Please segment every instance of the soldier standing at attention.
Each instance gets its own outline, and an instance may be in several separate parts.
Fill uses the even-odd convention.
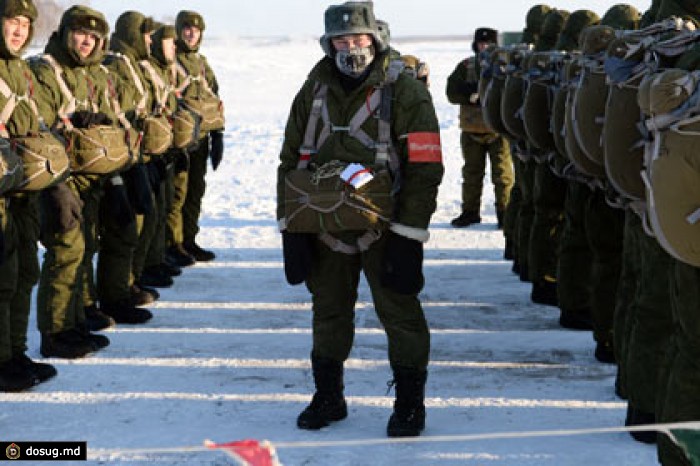
[[[371,289],[376,310],[388,337],[390,362],[396,387],[394,410],[387,427],[388,436],[417,436],[425,427],[424,393],[429,355],[430,334],[418,296],[423,284],[422,266],[423,243],[429,239],[428,224],[436,206],[437,189],[444,171],[440,146],[439,126],[431,98],[424,84],[395,68],[378,33],[371,2],[348,2],[328,7],[325,13],[325,32],[320,41],[326,56],[317,63],[294,100],[286,128],[278,172],[278,203],[277,216],[282,234],[287,279],[292,285],[304,281],[313,296],[313,346],[311,360],[316,391],[310,404],[298,417],[297,424],[300,429],[318,429],[348,416],[343,391],[343,365],[350,352],[354,336],[354,311],[360,272],[364,272]],[[290,176],[307,173],[311,167],[320,177],[329,167],[351,163],[373,167],[375,177],[392,176],[384,196],[393,193],[394,204],[391,220],[375,230],[340,229],[332,232],[313,230],[319,223],[317,219],[304,226],[294,223],[297,217],[286,217],[285,185]]]
[[[56,375],[56,369],[48,364],[35,362],[26,356],[27,344],[27,332],[30,309],[31,290],[38,280],[39,268],[37,257],[37,244],[39,236],[39,226],[38,191],[25,192],[14,192],[0,197],[0,240],[4,237],[5,241],[0,241],[0,391],[21,391]],[[0,135],[4,138],[21,138],[38,133],[40,124],[32,89],[34,83],[28,66],[21,56],[32,40],[34,23],[39,13],[31,0],[0,0],[0,12],[2,24],[2,40],[0,44],[0,80],[15,97],[27,97],[18,103],[3,123]],[[10,96],[4,95],[0,100],[0,108],[8,108]]]
[[[475,55],[460,62],[448,78],[446,92],[449,102],[460,105],[460,127],[462,131],[460,142],[465,163],[462,170],[462,213],[450,223],[455,227],[464,227],[481,222],[480,208],[487,153],[491,163],[491,177],[495,192],[498,227],[502,228],[503,220],[514,178],[511,156],[508,142],[505,137],[494,132],[484,124],[478,93],[478,84],[480,73],[479,54],[489,46],[497,43],[497,31],[489,28],[478,28],[475,32],[472,47]]]

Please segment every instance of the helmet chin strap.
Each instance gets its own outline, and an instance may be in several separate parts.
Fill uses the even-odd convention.
[[[375,56],[374,46],[368,46],[370,47],[354,48],[340,51],[336,51],[335,58],[335,62],[338,69],[341,73],[354,78],[360,77],[370,66]]]

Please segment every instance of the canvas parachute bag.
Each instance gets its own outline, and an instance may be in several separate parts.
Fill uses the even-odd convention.
[[[45,54],[40,58],[52,67],[61,92],[67,101],[57,112],[64,130],[71,171],[79,173],[96,174],[109,174],[119,170],[136,161],[139,153],[140,139],[140,134],[132,128],[121,112],[116,97],[116,91],[108,78],[112,105],[123,127],[103,125],[94,125],[88,128],[75,128],[69,118],[77,108],[78,102],[64,80],[62,68],[51,55]],[[98,108],[94,102],[80,102],[97,114]]]
[[[524,78],[524,70],[527,66],[527,61],[529,60],[530,52],[526,51],[519,57],[513,57],[506,68],[506,78],[501,101],[501,117],[503,124],[509,135],[518,140],[525,141],[527,137],[522,119],[522,110],[527,82]]]
[[[177,72],[184,78],[182,83],[176,90],[180,98],[180,105],[185,109],[195,114],[199,119],[199,125],[200,134],[205,134],[211,131],[219,130],[223,130],[225,125],[224,110],[223,103],[210,87],[206,79],[204,66],[203,64],[199,74],[195,76],[187,73],[181,63],[177,63]],[[195,92],[185,92],[190,85],[195,85]]]
[[[655,76],[650,85],[649,102],[652,115],[645,123],[654,136],[652,150],[648,152],[644,177],[647,190],[647,203],[650,225],[660,245],[675,258],[695,267],[700,267],[700,154],[697,149],[700,142],[700,117],[697,113],[700,97],[698,87],[700,72],[691,72],[671,68]]]
[[[528,142],[536,148],[543,150],[551,150],[555,148],[553,136],[550,127],[550,119],[553,102],[553,95],[551,87],[557,74],[552,66],[553,58],[562,54],[558,52],[535,52],[529,60],[526,77],[528,85],[523,104],[523,117],[524,127]]]
[[[163,102],[166,97],[163,92],[167,92],[164,83],[151,66],[149,76],[155,80],[157,92],[154,96],[156,111],[151,113],[146,107],[148,94],[141,79],[138,75],[130,58],[122,54],[111,52],[111,54],[124,62],[129,70],[132,82],[140,96],[135,108],[138,119],[137,124],[142,134],[141,143],[141,152],[142,162],[147,163],[155,156],[163,154],[171,146],[173,138],[172,129],[169,121],[162,111]],[[149,67],[141,65],[149,73]]]
[[[608,90],[604,69],[605,51],[610,43],[615,37],[615,31],[612,27],[599,25],[586,28],[583,35],[581,64],[582,68],[580,80],[574,95],[572,120],[575,137],[584,154],[595,164],[604,167],[604,157],[602,141],[602,134]]]
[[[10,142],[6,139],[0,139],[0,195],[18,188],[21,184],[23,180],[23,165],[21,159],[11,147]]]
[[[506,77],[505,72],[505,68],[508,58],[507,50],[503,48],[496,48],[491,54],[490,66],[491,72],[491,79],[489,79],[482,101],[481,100],[484,121],[491,131],[500,134],[507,134],[507,130],[501,118],[501,104]]]
[[[14,154],[21,160],[22,170],[21,180],[13,189],[28,191],[37,191],[51,186],[65,179],[69,174],[69,160],[64,145],[51,134],[43,124],[33,94],[34,84],[30,75],[26,75],[26,92],[22,95],[12,92],[6,81],[0,78],[0,93],[5,99],[5,105],[0,112],[0,136],[3,142],[3,146],[0,150],[3,158],[9,157],[10,163],[3,166],[3,172],[11,167]],[[41,131],[37,134],[16,138],[11,138],[7,130],[6,125],[15,109],[21,102],[25,101],[40,122]],[[4,142],[10,140],[8,149],[4,147]]]
[[[351,230],[367,231],[373,242],[377,237],[376,232],[387,228],[392,217],[394,206],[394,174],[398,175],[399,161],[392,144],[390,124],[393,84],[403,68],[403,62],[392,61],[384,84],[375,89],[366,102],[351,119],[347,127],[336,127],[330,120],[326,100],[328,86],[317,83],[315,90],[311,113],[306,128],[297,169],[290,171],[285,178],[285,217],[289,232],[318,233],[323,238],[330,239],[328,233]],[[348,168],[348,163],[333,161],[317,167],[312,162],[312,156],[324,143],[332,132],[344,131],[368,148],[376,150],[374,166],[365,166],[355,174],[371,173],[372,177],[370,181],[357,188],[341,177],[341,173]],[[377,141],[372,140],[361,128],[362,124],[377,111],[379,112]],[[323,126],[316,140],[318,121],[322,121]]]
[[[568,83],[566,87],[566,99],[564,113],[564,119],[563,136],[566,150],[565,154],[579,173],[585,176],[595,178],[601,178],[605,176],[604,168],[600,165],[593,162],[582,150],[575,136],[573,125],[573,107],[575,92],[580,76],[581,65],[578,57],[566,64],[566,74]]]
[[[553,98],[552,111],[550,121],[550,126],[553,137],[555,148],[554,165],[553,170],[562,177],[567,166],[571,164],[566,151],[566,144],[564,136],[565,112],[569,86],[569,82],[571,69],[569,65],[573,59],[572,55],[567,54],[562,56],[560,61],[557,65],[557,75],[553,88]]]

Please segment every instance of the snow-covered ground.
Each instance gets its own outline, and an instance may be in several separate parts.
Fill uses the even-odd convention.
[[[485,223],[466,230],[453,230],[448,223],[459,211],[461,160],[456,108],[445,101],[445,78],[471,47],[467,42],[396,42],[398,50],[420,56],[430,63],[433,96],[441,125],[446,171],[426,250],[425,272],[427,284],[421,296],[432,331],[432,360],[427,388],[427,427],[420,443],[385,443],[385,428],[394,398],[385,385],[391,376],[386,357],[386,340],[373,310],[367,287],[362,283],[356,315],[357,336],[345,379],[350,417],[318,432],[298,431],[294,421],[314,390],[309,365],[311,312],[307,289],[287,286],[281,267],[280,241],[274,217],[276,164],[284,126],[292,98],[322,51],[314,39],[269,38],[210,41],[203,50],[218,75],[227,110],[226,153],[221,169],[209,175],[199,242],[217,252],[217,261],[189,268],[152,308],[155,316],[146,326],[121,326],[106,332],[113,343],[103,351],[79,361],[50,360],[58,367],[59,377],[23,394],[0,394],[0,436],[4,440],[87,440],[92,462],[130,463],[160,460],[165,464],[233,464],[221,452],[135,452],[131,450],[178,449],[201,446],[204,439],[222,442],[246,439],[271,440],[285,465],[438,464],[501,465],[656,465],[654,447],[637,444],[626,433],[462,441],[437,438],[446,436],[621,426],[626,405],[613,395],[614,367],[595,362],[591,334],[559,329],[556,310],[529,303],[529,287],[519,282],[502,257],[503,237],[495,227],[493,192],[486,177],[482,215]],[[39,358],[39,339],[32,319],[29,356]]]

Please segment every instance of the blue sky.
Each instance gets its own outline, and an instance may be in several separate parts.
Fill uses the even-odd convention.
[[[217,35],[264,36],[277,35],[320,35],[323,31],[323,12],[328,5],[341,2],[313,0],[97,0],[91,0],[90,5],[106,14],[112,24],[121,12],[132,9],[154,16],[158,19],[175,16],[180,9],[194,9],[203,14],[210,34]],[[432,0],[426,1],[404,0],[374,0],[376,16],[389,21],[393,36],[412,35],[468,35],[478,26],[490,26],[502,30],[522,30],[525,14],[535,2],[520,0]],[[596,0],[579,1],[561,0],[548,5],[572,11],[583,8],[591,9],[602,16],[607,9],[617,2]],[[641,1],[626,2],[643,11],[651,4],[651,0]]]

